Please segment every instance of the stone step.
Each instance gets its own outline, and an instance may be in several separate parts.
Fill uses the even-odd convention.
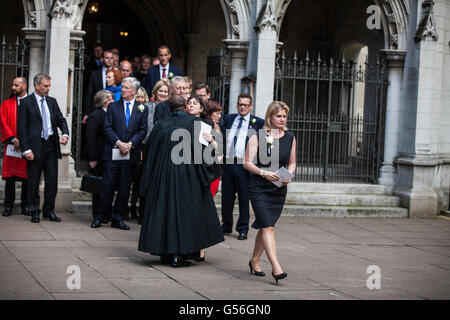
[[[374,217],[393,218],[408,218],[408,210],[404,208],[386,207],[371,207],[349,206],[307,206],[289,205],[285,205],[282,214],[283,216],[302,217],[316,217],[339,218],[353,218],[357,217],[366,218]]]
[[[285,205],[282,212],[282,216],[301,217],[347,218],[357,217],[366,218],[374,217],[397,218],[408,218],[408,210],[403,208],[385,207],[372,207],[350,206],[315,206],[293,205]],[[72,212],[91,212],[92,208],[92,203],[89,201],[72,201]],[[235,205],[233,215],[239,215],[239,209],[238,205]],[[220,216],[221,209],[221,204],[216,204],[217,210]],[[251,215],[254,215],[251,206],[250,207]]]
[[[389,187],[382,185],[360,184],[320,183],[294,182],[288,185],[288,193],[304,193],[311,194],[315,193],[324,194],[340,194],[363,195],[391,195],[393,191]],[[81,183],[81,177],[77,177],[72,179],[72,188],[75,190],[79,190]],[[220,192],[220,188],[219,187],[218,197]]]
[[[361,206],[376,207],[398,207],[400,203],[400,197],[383,195],[361,195],[339,194],[318,194],[288,193],[286,199],[286,204],[291,205],[315,205],[338,206],[356,206],[363,207]]]

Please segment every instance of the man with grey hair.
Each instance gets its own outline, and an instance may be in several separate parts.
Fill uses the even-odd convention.
[[[118,185],[118,193],[113,208],[111,226],[122,230],[129,230],[129,227],[122,221],[126,211],[132,179],[139,161],[142,147],[142,141],[146,135],[148,112],[148,108],[144,105],[139,103],[135,100],[135,96],[140,85],[139,81],[132,77],[127,77],[122,82],[122,86],[121,90],[122,96],[121,100],[110,104],[108,107],[104,128],[106,141],[102,159],[104,163],[104,173],[100,207],[94,218],[91,227],[96,228],[100,227],[102,222],[106,217],[112,202],[115,189]]]
[[[171,115],[172,113],[169,107],[168,100],[166,101],[161,103],[156,106],[154,116],[154,122],[155,124],[159,121]],[[176,94],[181,96],[183,92],[183,88],[185,84],[185,80],[184,77],[180,76],[176,76],[171,80],[170,89],[170,95]]]
[[[35,92],[22,100],[18,112],[18,138],[20,142],[20,148],[24,157],[27,161],[28,188],[29,208],[32,217],[31,222],[36,223],[40,223],[39,214],[40,216],[39,206],[40,202],[39,191],[39,184],[41,175],[43,172],[45,182],[44,197],[44,201],[42,209],[43,218],[55,222],[59,222],[62,220],[54,214],[57,191],[58,165],[58,159],[62,159],[60,144],[67,145],[69,132],[66,120],[61,111],[55,98],[48,96],[51,84],[51,78],[48,74],[40,73],[34,77],[34,82]],[[59,139],[58,128],[62,131],[63,136]]]

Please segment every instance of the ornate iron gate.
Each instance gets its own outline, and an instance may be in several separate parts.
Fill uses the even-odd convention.
[[[19,36],[16,37],[15,44],[7,44],[6,37],[4,34],[2,38],[0,57],[0,104],[10,97],[10,91],[13,79],[19,76],[24,77],[28,79],[29,73],[29,54],[28,45],[26,40],[20,40]],[[0,147],[0,153],[1,163],[3,160],[3,143]],[[29,87],[28,91],[31,91]]]
[[[73,99],[72,126],[71,135],[72,139],[71,146],[71,152],[75,162],[75,170],[78,176],[80,176],[80,170],[81,154],[82,150],[81,145],[82,141],[82,133],[81,129],[82,113],[83,91],[84,62],[84,51],[85,49],[84,44],[82,41],[77,44],[75,54],[73,76]]]
[[[320,53],[317,60],[310,59],[308,52],[305,61],[297,59],[297,52],[292,60],[287,60],[283,52],[277,59],[275,90],[274,98],[287,102],[291,109],[288,121],[288,127],[295,134],[297,142],[297,181],[324,182],[378,183],[378,172],[383,156],[385,111],[387,83],[384,61],[379,61],[375,64],[348,62],[335,63],[332,58],[328,63],[321,60]]]
[[[229,57],[228,52],[223,48],[218,49],[212,49],[207,57],[207,72],[206,76],[207,78],[206,82],[210,88],[211,94],[211,99],[218,102],[223,106],[224,114],[228,114],[229,106],[230,74],[230,68]]]
[[[11,89],[12,80],[16,77],[20,76],[23,77],[28,78],[29,72],[29,64],[28,66],[29,53],[28,46],[26,40],[20,40],[19,36],[17,36],[15,44],[7,44],[5,35],[3,35],[2,40],[1,46],[0,67],[1,71],[0,90],[0,101],[3,101],[9,97],[9,93],[5,95],[5,89]]]

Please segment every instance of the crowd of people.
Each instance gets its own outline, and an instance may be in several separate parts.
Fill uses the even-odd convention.
[[[171,53],[167,46],[163,45],[158,48],[157,60],[145,55],[138,60],[129,58],[121,60],[117,49],[105,50],[97,46],[87,66],[87,78],[82,122],[85,126],[86,150],[91,174],[102,177],[101,193],[93,193],[91,228],[99,228],[106,224],[121,230],[129,230],[126,220],[137,219],[141,226],[138,250],[160,256],[161,263],[177,267],[190,266],[193,260],[200,262],[205,261],[205,249],[222,241],[233,229],[233,213],[237,193],[239,204],[239,216],[235,226],[238,240],[247,240],[250,220],[249,201],[256,216],[252,227],[257,230],[253,254],[249,262],[250,273],[257,276],[266,276],[259,264],[264,250],[272,265],[272,276],[277,282],[287,276],[277,259],[274,228],[283,208],[290,179],[281,179],[276,169],[283,167],[295,175],[295,136],[285,128],[289,109],[285,103],[275,101],[269,105],[264,120],[253,115],[253,97],[245,93],[239,95],[237,105],[238,113],[222,116],[222,106],[211,98],[210,88],[204,83],[193,84],[191,79],[170,63]],[[13,80],[12,97],[1,105],[1,141],[14,152],[5,152],[3,177],[6,181],[4,216],[11,216],[15,193],[15,181],[22,181],[22,214],[30,216],[33,223],[40,223],[39,194],[39,180],[43,172],[45,180],[44,203],[42,208],[43,218],[56,222],[62,222],[54,211],[57,188],[57,159],[61,157],[60,144],[68,144],[69,131],[56,100],[48,95],[51,85],[51,77],[43,72],[34,77],[34,93],[27,95],[26,78],[17,78]],[[222,224],[219,219],[213,198],[222,184]]]

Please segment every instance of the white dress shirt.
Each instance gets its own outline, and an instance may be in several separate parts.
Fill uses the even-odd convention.
[[[160,63],[159,67],[160,75],[160,79],[163,79],[163,69],[166,69],[166,79],[169,79],[169,68],[170,64],[168,63],[164,68]]]
[[[232,150],[234,141],[234,137],[236,134],[239,123],[241,116],[239,113],[234,120],[227,139],[227,147],[226,154],[227,158],[244,158],[245,155],[246,139],[248,132],[249,123],[251,115],[250,113],[245,116],[243,121],[242,126],[239,131],[239,135],[236,144],[236,149],[233,155]]]
[[[47,98],[45,98],[44,103],[44,107],[47,117],[47,123],[49,138],[53,133],[51,122],[51,119],[49,110],[47,102]],[[42,97],[40,96],[35,92],[34,91],[34,95],[36,99],[41,116],[42,117],[41,105],[41,101]],[[23,155],[24,155],[32,151],[33,150],[29,149],[25,151],[24,150]],[[68,139],[68,135],[67,134],[63,134],[62,137],[67,137]],[[41,133],[41,138],[43,138],[43,130]]]
[[[47,100],[45,97],[44,103],[44,107],[46,115],[47,121],[47,127],[49,138],[53,133],[51,122],[51,119],[49,110],[47,102]],[[35,92],[34,94],[39,108],[38,108],[41,113],[41,118],[42,116],[41,105],[41,101],[42,97],[40,96]],[[43,130],[41,133],[41,138],[43,138]]]
[[[102,85],[104,90],[107,85],[106,84],[106,72],[108,69],[103,66],[102,69]]]
[[[23,98],[27,97],[27,94],[25,94],[25,95],[21,97],[17,97],[17,105],[20,106],[20,103]]]
[[[126,119],[127,102],[131,103],[130,104],[130,120],[131,118],[131,117],[133,109],[134,103],[135,103],[135,99],[134,99],[130,101],[127,101],[123,100],[123,106],[125,118]],[[117,143],[122,141],[118,140],[117,140],[115,144],[116,147],[117,145]]]
[[[124,110],[125,117],[126,117],[127,107],[127,103],[129,102],[130,104],[130,119],[131,117],[131,113],[132,115],[133,108],[135,101],[135,99],[134,99],[130,101],[128,101],[123,100],[124,102],[124,106],[123,104]]]

